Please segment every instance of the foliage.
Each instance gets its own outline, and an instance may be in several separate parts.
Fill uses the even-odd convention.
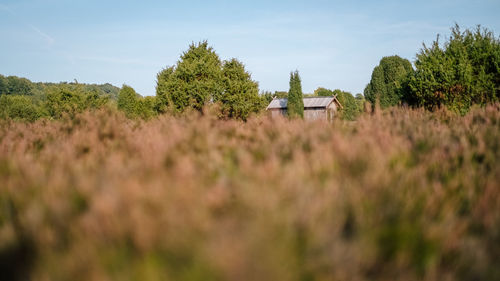
[[[352,121],[356,119],[363,111],[363,105],[362,107],[364,101],[360,101],[360,100],[355,98],[350,92],[342,91],[338,89],[333,91],[333,96],[336,96],[343,108],[340,111],[340,116],[342,120],[347,120]]]
[[[277,98],[288,98],[288,92],[284,91],[275,91],[274,96]]]
[[[43,101],[46,97],[53,89],[63,87],[74,91],[78,89],[87,92],[96,92],[101,96],[116,100],[118,93],[120,89],[108,83],[100,85],[96,84],[84,84],[76,82],[66,83],[68,82],[54,83],[40,83],[42,82],[32,83],[29,79],[12,76],[5,77],[0,74],[0,94],[26,95],[33,96],[34,100]]]
[[[327,97],[329,96],[333,96],[335,95],[334,91],[321,87],[318,87],[314,92],[314,96],[323,96]]]
[[[415,61],[416,71],[409,81],[408,85],[409,89],[406,99],[410,105],[423,106],[429,109],[445,106],[454,111],[465,114],[473,104],[484,104],[498,101],[500,94],[500,39],[496,38],[492,32],[479,26],[474,30],[461,31],[457,24],[451,30],[451,35],[441,49],[438,37],[430,47],[423,46]]]
[[[135,126],[135,122],[111,111],[102,110],[77,114],[74,119],[51,121],[41,120],[34,123],[0,122],[0,253],[4,278],[25,273],[25,280],[378,280],[499,280],[500,178],[500,106],[473,109],[463,117],[444,111],[390,109],[378,115],[364,115],[355,123],[338,122],[329,127],[323,123],[249,118],[248,122],[215,120],[209,116],[189,115],[179,118],[163,115]]]
[[[2,75],[0,75],[0,95],[7,94],[9,93],[8,86],[8,82],[7,78],[6,78]]]
[[[258,93],[258,83],[252,80],[250,74],[246,72],[243,63],[233,58],[232,60],[224,62],[222,70],[222,80],[223,92],[214,96],[214,102],[221,102],[221,112],[224,117],[235,118],[246,120],[251,112],[259,112],[262,103]]]
[[[299,75],[298,71],[290,72],[290,88],[288,94],[287,114],[291,118],[296,118],[298,117],[303,118],[304,112],[303,95],[301,83],[301,79]]]
[[[30,98],[22,95],[0,95],[0,118],[5,119],[23,120],[32,122],[41,117],[41,110],[38,106],[34,104]]]
[[[165,112],[169,109],[173,112],[182,112],[189,108],[201,111],[206,104],[218,101],[221,105],[221,115],[225,117],[246,119],[250,113],[258,111],[262,105],[262,100],[258,94],[258,85],[245,70],[243,63],[235,59],[222,62],[211,46],[210,48],[206,40],[197,44],[191,44],[186,52],[185,51],[175,66],[168,67],[159,72],[157,76],[157,85],[156,89],[158,102],[156,109],[160,112]]]
[[[135,90],[131,87],[124,84],[118,95],[117,104],[118,109],[123,111],[129,118],[139,118],[148,119],[157,114],[154,109],[155,105],[155,97],[149,97],[143,98],[135,92]]]
[[[374,68],[370,82],[365,88],[364,95],[368,101],[375,105],[377,101],[379,102],[381,107],[385,108],[399,104],[404,94],[404,83],[408,77],[414,72],[411,64],[409,61],[398,56],[383,57],[378,65]]]
[[[15,76],[11,76],[5,77],[2,75],[0,75],[0,95],[10,94],[15,95],[30,95],[32,92],[32,82],[25,78],[20,78]]]
[[[0,118],[16,119],[30,121],[45,117],[55,119],[60,118],[66,115],[74,117],[76,113],[82,112],[88,109],[96,109],[107,105],[109,100],[116,100],[119,88],[109,84],[98,85],[96,84],[81,84],[75,81],[71,83],[64,82],[58,83],[34,83],[27,79],[14,76],[5,77],[0,74],[0,95],[2,97],[2,106]],[[152,106],[150,101],[144,101],[143,112],[141,116],[151,114]],[[5,97],[8,95],[13,97],[11,98]]]
[[[109,99],[106,97],[99,96],[98,92],[86,92],[80,87],[74,88],[60,86],[60,87],[52,89],[52,91],[47,95],[47,99],[44,106],[49,118],[58,119],[66,115],[72,118],[78,113],[82,112],[89,109],[95,109],[100,108],[107,104]]]
[[[267,107],[268,104],[275,98],[275,94],[274,94],[270,91],[265,91],[260,94],[263,103],[262,104],[263,108]]]
[[[189,107],[201,111],[204,105],[213,100],[215,96],[219,96],[223,93],[222,76],[222,63],[219,57],[215,52],[212,47],[208,47],[208,41],[204,41],[197,44],[190,44],[188,51],[184,52],[174,68],[173,66],[160,71],[157,76],[157,85],[156,89],[159,102],[160,110],[165,111],[167,107],[171,109],[175,112],[181,112]]]
[[[319,87],[314,92],[314,96],[336,96],[339,102],[343,106],[337,110],[339,110],[340,118],[343,120],[347,120],[351,121],[356,119],[360,116],[364,109],[364,97],[360,94],[357,95],[355,99],[350,92],[343,91],[339,89],[333,91],[325,88]]]

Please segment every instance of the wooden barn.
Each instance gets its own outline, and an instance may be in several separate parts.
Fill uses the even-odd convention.
[[[319,120],[332,121],[338,110],[338,109],[343,107],[339,102],[335,95],[328,97],[313,97],[303,98],[304,108],[304,120]],[[279,99],[275,98],[271,102],[266,109],[271,115],[274,118],[278,116],[287,116],[287,98],[283,98]]]

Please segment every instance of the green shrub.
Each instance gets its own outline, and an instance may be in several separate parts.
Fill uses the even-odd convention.
[[[405,99],[410,105],[421,106],[431,109],[443,106],[462,114],[467,113],[473,104],[483,105],[498,101],[500,94],[500,40],[490,31],[479,26],[474,30],[461,31],[458,25],[451,29],[451,35],[444,43],[442,48],[438,37],[430,47],[424,46],[419,53],[415,62],[416,69],[415,73],[408,82],[408,89]]]
[[[154,110],[156,103],[156,99],[153,97],[147,97],[143,98],[135,92],[135,90],[131,87],[124,84],[118,95],[117,103],[118,109],[124,112],[128,118],[139,118],[148,119],[156,115],[156,111]]]
[[[378,100],[381,108],[386,108],[400,104],[403,96],[404,84],[408,76],[414,72],[411,64],[409,61],[398,56],[383,57],[378,66],[375,67],[372,74],[370,82],[366,87],[364,91],[364,95],[374,106]]]
[[[35,105],[29,97],[18,95],[0,95],[0,118],[9,119],[30,121],[34,121],[41,117],[41,112],[39,106]]]
[[[67,87],[60,86],[53,89],[47,96],[44,105],[45,110],[48,116],[55,119],[61,118],[66,115],[73,117],[78,113],[91,109],[97,109],[102,107],[108,103],[109,97],[101,96],[96,92],[86,92],[81,88],[72,89]]]

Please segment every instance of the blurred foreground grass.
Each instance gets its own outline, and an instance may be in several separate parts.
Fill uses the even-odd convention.
[[[88,112],[66,121],[38,121],[32,124],[0,121],[0,272],[5,280],[384,280],[500,280],[500,107],[496,105],[475,110],[463,117],[445,112],[395,110],[364,117],[355,123],[314,123],[256,118],[247,122],[219,121],[209,116],[162,117],[146,122],[132,121],[117,113],[106,111]]]

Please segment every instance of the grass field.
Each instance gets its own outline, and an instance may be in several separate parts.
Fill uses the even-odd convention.
[[[82,114],[71,120],[28,123],[0,121],[0,272],[6,280],[370,280],[500,280],[500,104],[476,109],[463,117],[443,111],[434,112],[396,109],[362,117],[355,123],[336,122],[332,124],[255,118],[245,122],[215,120],[210,115],[175,117],[165,115],[146,122],[129,120],[121,114],[106,110]]]

